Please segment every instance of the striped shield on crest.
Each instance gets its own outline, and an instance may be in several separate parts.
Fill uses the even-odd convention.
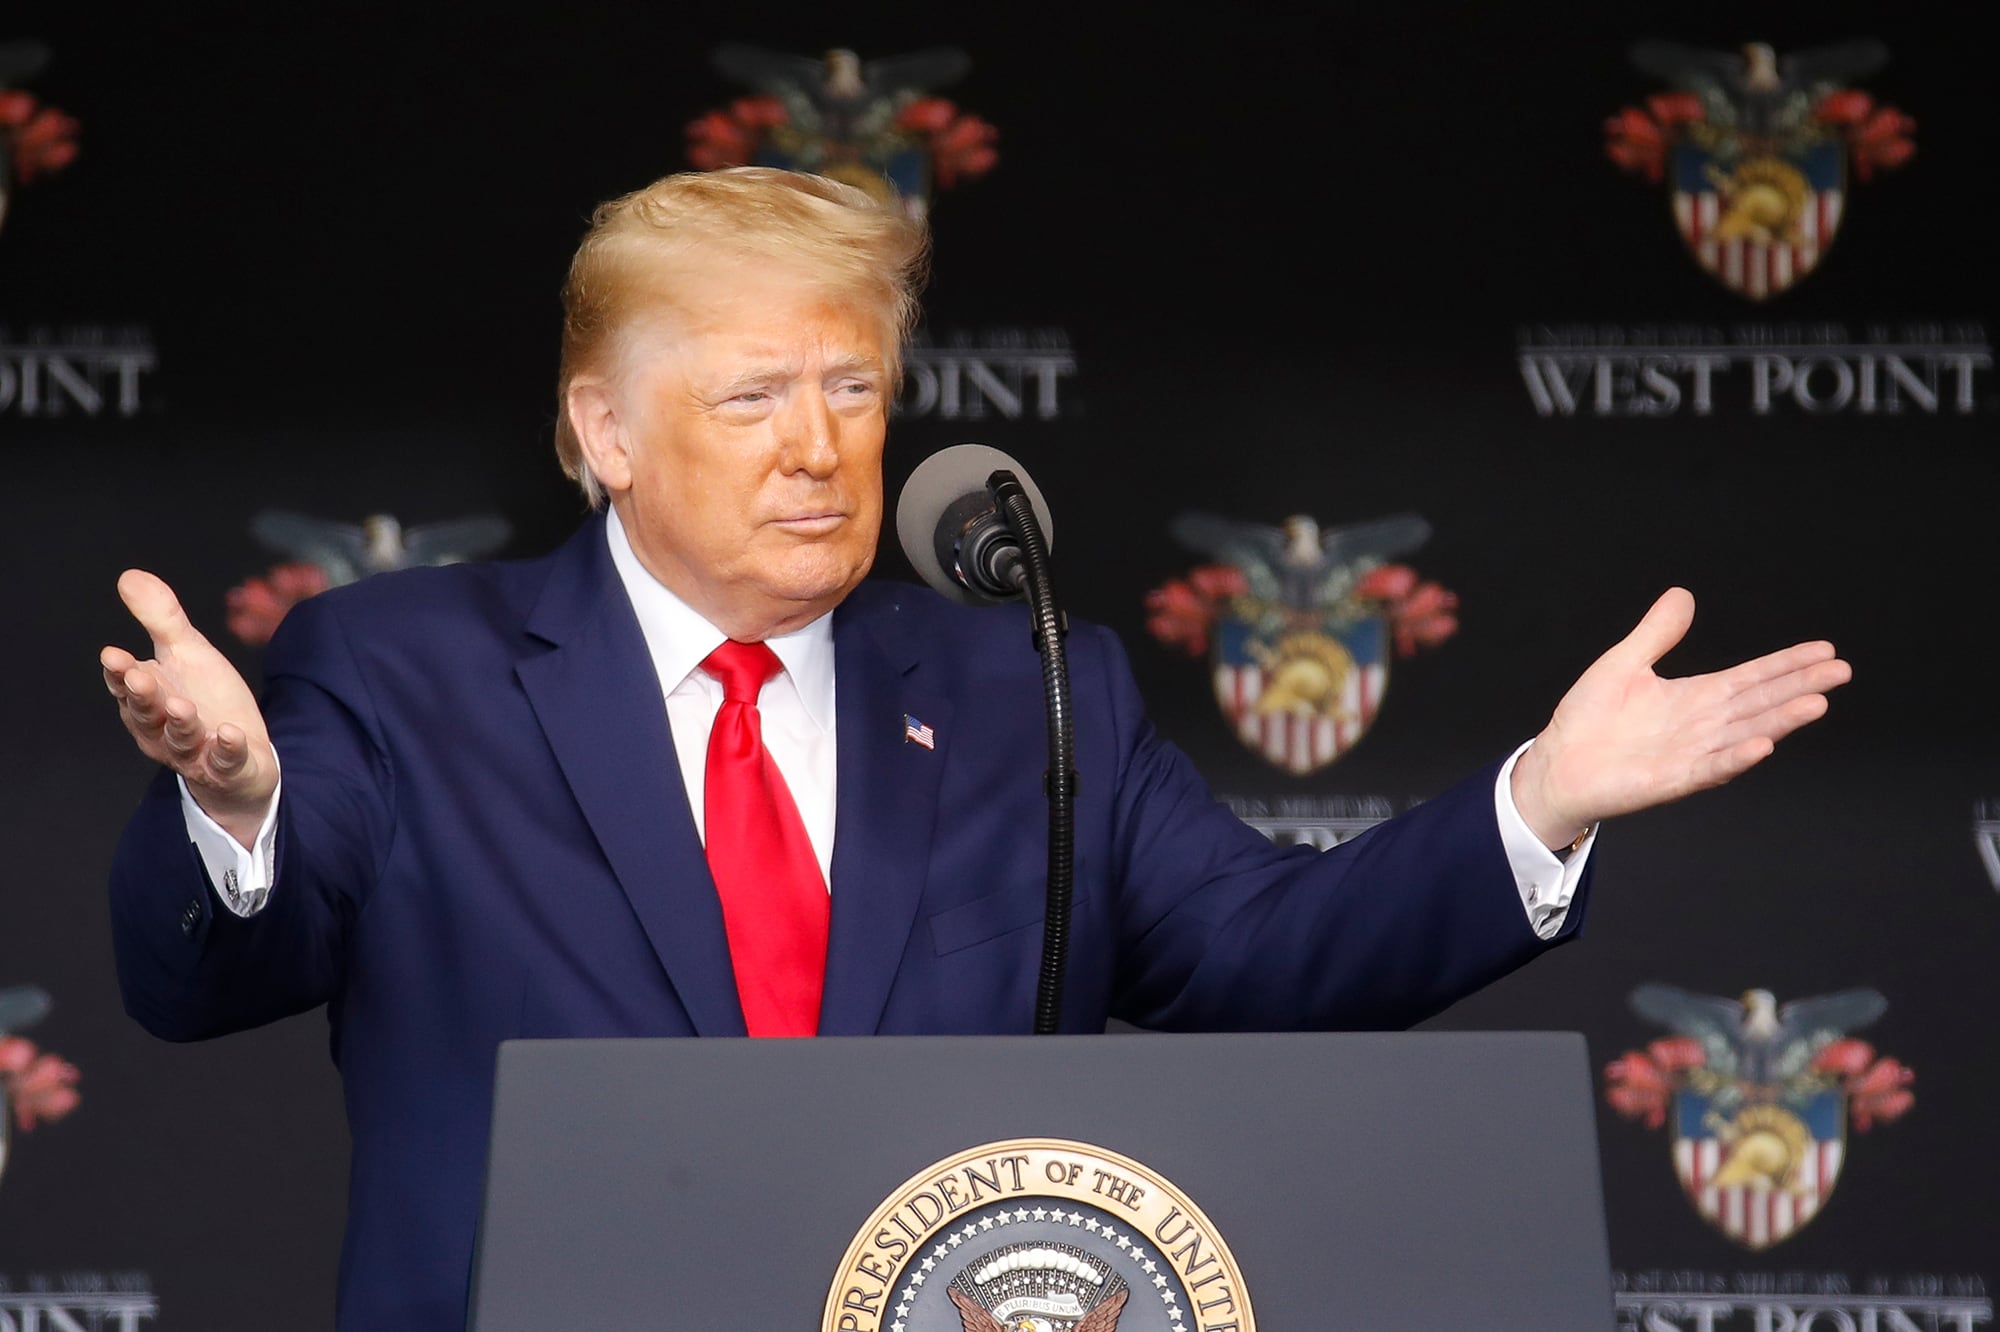
[[[1705,147],[1682,142],[1674,149],[1672,204],[1677,229],[1702,268],[1738,294],[1757,301],[1778,295],[1800,281],[1821,262],[1842,221],[1845,193],[1845,148],[1838,139],[1827,138],[1778,151],[1741,155],[1726,163]]]
[[[1672,1147],[1675,1170],[1685,1192],[1703,1218],[1739,1245],[1757,1252],[1787,1239],[1823,1209],[1839,1176],[1845,1153],[1846,1097],[1839,1089],[1827,1089],[1807,1097],[1737,1098],[1727,1110],[1713,1097],[1685,1087],[1674,1097]],[[1758,1089],[1738,1083],[1729,1090],[1755,1093]]]
[[[1240,742],[1269,762],[1297,776],[1305,776],[1333,762],[1361,739],[1375,718],[1388,683],[1388,624],[1380,612],[1357,616],[1328,613],[1317,617],[1287,616],[1281,629],[1230,616],[1216,624],[1211,674],[1218,703]]]

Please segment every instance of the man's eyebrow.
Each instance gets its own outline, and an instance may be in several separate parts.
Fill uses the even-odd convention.
[[[873,354],[858,352],[828,362],[826,369],[827,375],[837,375],[865,371],[881,372],[884,367],[880,357]]]
[[[804,368],[795,361],[775,359],[751,364],[726,378],[704,386],[707,394],[718,399],[724,399],[753,388],[797,378]],[[858,352],[829,361],[823,372],[828,378],[864,372],[882,373],[884,367],[879,357],[868,353]]]
[[[729,396],[747,389],[798,376],[799,368],[796,364],[774,360],[748,367],[714,384],[711,391],[721,396]]]

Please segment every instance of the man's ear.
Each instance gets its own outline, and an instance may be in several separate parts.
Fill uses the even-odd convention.
[[[584,463],[608,495],[615,497],[630,489],[632,482],[631,437],[622,402],[611,384],[601,378],[581,376],[572,381],[566,394],[565,407],[572,432],[579,444]]]

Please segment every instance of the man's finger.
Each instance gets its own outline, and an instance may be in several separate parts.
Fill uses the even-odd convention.
[[[170,587],[157,576],[143,570],[127,569],[118,579],[117,590],[126,607],[154,641],[156,655],[199,637]]]
[[[163,723],[160,708],[163,687],[148,667],[141,663],[124,674],[123,683],[126,690],[125,707],[135,720],[150,729],[157,729]]]
[[[1821,695],[1848,682],[1852,676],[1851,668],[1845,661],[1835,660],[1816,662],[1743,691],[1728,702],[1728,721],[1735,722],[1767,712],[1803,695]]]
[[[164,738],[170,750],[182,758],[190,758],[197,754],[207,738],[206,728],[194,704],[185,698],[168,698],[161,706],[164,717]]]
[[[106,687],[112,696],[122,700],[128,695],[123,676],[138,664],[129,652],[113,647],[106,647],[100,654],[100,662]]]
[[[1803,726],[1825,715],[1829,705],[1824,693],[1809,693],[1788,700],[1761,713],[1730,726],[1721,734],[1725,743],[1740,743],[1748,739],[1761,738],[1776,742]]]
[[[1809,695],[1727,727],[1714,738],[1714,752],[1723,753],[1749,743],[1760,743],[1774,746],[1795,731],[1825,715],[1828,708],[1824,695]]]
[[[1694,612],[1694,598],[1686,589],[1674,587],[1662,594],[1635,628],[1614,650],[1638,663],[1650,667],[1681,641],[1691,624]]]
[[[1753,737],[1706,756],[1695,768],[1693,775],[1698,790],[1722,785],[1740,776],[1772,753],[1775,747],[1773,740],[1762,737]]]
[[[1746,689],[1790,674],[1794,672],[1835,658],[1836,654],[1833,644],[1824,640],[1795,645],[1737,665],[1719,673],[1722,680],[1734,689]]]
[[[217,728],[207,756],[209,768],[217,784],[224,784],[243,770],[249,751],[247,736],[239,727],[225,723]]]

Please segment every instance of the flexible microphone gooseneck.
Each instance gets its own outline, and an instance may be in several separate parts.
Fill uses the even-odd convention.
[[[1030,607],[1032,640],[1041,658],[1049,759],[1043,782],[1049,809],[1046,904],[1041,968],[1034,1013],[1034,1035],[1053,1034],[1059,1031],[1073,891],[1075,772],[1073,730],[1064,639],[1067,623],[1055,600],[1046,505],[1022,468],[1004,453],[980,445],[964,445],[939,452],[920,465],[903,491],[898,507],[898,537],[917,572],[937,591],[964,602],[996,604],[1025,594]]]

